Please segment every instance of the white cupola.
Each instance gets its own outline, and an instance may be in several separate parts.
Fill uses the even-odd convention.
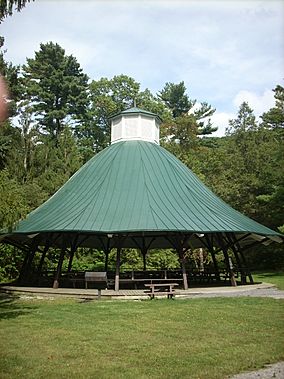
[[[111,119],[111,144],[122,141],[141,140],[154,143],[159,144],[159,130],[161,119],[156,114],[134,107],[115,115]]]

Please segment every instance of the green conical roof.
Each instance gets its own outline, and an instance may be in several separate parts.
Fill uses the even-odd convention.
[[[26,219],[19,222],[10,238],[18,234],[55,233],[90,233],[95,235],[120,234],[146,235],[153,233],[157,235],[164,236],[170,233],[225,233],[250,234],[273,237],[280,234],[256,222],[236,211],[220,199],[199,180],[195,174],[165,149],[156,144],[143,141],[128,141],[113,144],[95,156],[88,162],[58,191],[45,203],[28,215]]]

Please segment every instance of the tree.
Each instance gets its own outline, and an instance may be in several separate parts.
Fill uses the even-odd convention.
[[[263,121],[263,125],[268,128],[281,129],[283,130],[284,126],[284,89],[281,85],[277,85],[275,89],[273,89],[274,93],[275,101],[276,99],[275,107],[271,108],[268,112],[264,113],[261,117]]]
[[[99,151],[110,143],[110,123],[109,118],[115,114],[132,107],[135,105],[139,107],[150,111],[156,113],[161,117],[165,117],[169,118],[169,113],[163,103],[158,99],[147,89],[141,92],[140,89],[140,84],[130,77],[125,75],[118,75],[110,79],[102,78],[97,81],[92,81],[90,85],[91,111],[90,109],[92,123],[85,125],[77,129],[76,134],[79,140],[80,146],[85,144],[91,153]]]
[[[69,56],[65,55],[65,50],[52,42],[40,45],[40,50],[35,53],[35,58],[28,58],[27,63],[23,68],[24,84],[26,89],[25,98],[30,103],[37,129],[41,134],[46,135],[57,141],[61,133],[66,125],[75,128],[87,119],[88,95],[87,91],[88,87],[88,77],[83,73],[77,60],[71,55]]]
[[[90,85],[91,103],[91,109],[93,121],[95,126],[92,130],[96,137],[93,141],[98,141],[98,145],[93,147],[98,151],[107,146],[110,141],[110,125],[109,118],[113,115],[133,106],[135,100],[139,92],[140,84],[138,83],[132,78],[125,75],[118,75],[120,76],[115,76],[111,79],[103,78],[97,81],[92,81]]]
[[[253,111],[249,106],[247,102],[243,102],[240,106],[237,117],[236,119],[229,120],[229,126],[226,130],[226,134],[229,135],[235,135],[241,133],[243,133],[249,131],[254,130],[257,128],[256,119],[253,113]]]
[[[217,128],[212,126],[212,124],[210,120],[210,116],[214,115],[215,110],[208,103],[204,102],[197,106],[197,100],[190,100],[186,92],[186,87],[183,81],[178,84],[170,83],[166,83],[164,87],[158,94],[158,96],[170,110],[174,119],[182,117],[191,116],[191,124],[195,121],[197,133],[200,135],[207,135],[217,130]],[[178,134],[183,134],[187,131],[180,131],[177,124],[176,126],[176,132],[174,138],[179,139]]]
[[[162,90],[158,94],[158,96],[172,112],[174,118],[187,114],[191,108],[196,104],[196,100],[189,100],[189,98],[186,94],[186,88],[183,81],[178,84],[171,83],[167,82]]]
[[[25,8],[26,3],[30,3],[28,2],[33,1],[35,0],[1,0],[0,5],[0,23],[1,23],[3,19],[9,15],[11,16],[15,10],[19,12],[24,6]]]
[[[9,173],[5,170],[1,170],[0,173],[0,225],[0,229],[5,228],[9,228],[17,221],[25,215],[28,209],[23,194],[21,186],[12,178],[9,177]]]
[[[260,135],[256,132],[260,129],[257,123],[256,124],[256,119],[252,109],[249,106],[247,102],[243,102],[240,106],[238,113],[237,118],[229,121],[229,126],[226,130],[226,134],[232,136],[232,149],[236,149],[240,156],[239,155],[238,161],[244,165],[247,175],[252,174],[257,182],[257,174],[260,170],[260,160],[258,159],[259,153],[258,147],[259,143],[258,138],[259,140]],[[253,177],[249,179],[253,182]]]
[[[54,140],[46,138],[43,143],[38,143],[34,153],[33,164],[30,175],[30,180],[40,186],[49,196],[55,193],[82,165],[82,159],[76,141],[69,128],[65,127],[61,133],[56,144]]]

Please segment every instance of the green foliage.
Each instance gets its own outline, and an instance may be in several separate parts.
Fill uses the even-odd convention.
[[[275,107],[272,108],[261,116],[263,121],[264,126],[270,128],[282,129],[283,131],[284,125],[284,89],[281,85],[277,85],[275,89],[274,90],[276,102]],[[283,133],[282,136],[283,138]]]
[[[7,245],[0,244],[0,252],[1,250],[0,259],[0,282],[8,282],[14,280],[18,277],[21,267],[23,259],[23,252],[11,246]]]
[[[34,116],[36,121],[36,127],[39,132],[48,136],[56,141],[67,124],[74,127],[86,119],[88,100],[87,90],[88,84],[88,77],[83,73],[77,60],[72,56],[65,55],[65,50],[57,44],[50,42],[45,44],[40,44],[40,50],[35,53],[35,58],[27,58],[27,64],[23,66],[25,93],[24,98],[29,101]]]
[[[170,83],[166,83],[163,89],[159,92],[158,96],[172,112],[174,118],[182,116],[188,113],[191,108],[196,104],[196,100],[190,100],[186,92],[186,88],[183,81],[178,84]]]
[[[24,6],[25,8],[26,3],[30,3],[28,2],[33,1],[35,0],[1,0],[0,5],[0,23],[1,23],[3,19],[9,15],[10,16],[12,15],[15,10],[19,12]]]
[[[208,103],[202,102],[200,106],[196,106],[196,100],[190,100],[186,92],[186,88],[183,81],[178,84],[170,83],[166,83],[163,89],[158,94],[158,96],[171,112],[174,119],[179,119],[175,127],[180,132],[177,134],[173,132],[173,137],[182,143],[184,137],[188,132],[188,126],[183,127],[181,120],[185,116],[187,125],[190,120],[191,129],[196,128],[195,134],[206,135],[212,133],[218,129],[213,127],[209,117],[213,115],[215,111]]]
[[[8,173],[6,170],[2,170],[0,173],[0,229],[5,228],[10,228],[17,221],[24,216],[25,216],[28,210],[27,205],[25,201],[23,190],[22,188],[14,179],[10,178]]]
[[[164,269],[169,269],[167,270],[176,269],[180,269],[180,264],[177,253],[172,250],[169,249],[165,250],[156,250],[150,251],[147,257],[147,269],[159,270]]]

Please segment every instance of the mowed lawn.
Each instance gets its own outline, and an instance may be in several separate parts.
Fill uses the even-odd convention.
[[[258,368],[265,364],[284,360],[284,301],[264,298],[221,298],[176,300],[112,301],[44,300],[32,299],[20,300],[1,295],[0,338],[1,343],[0,358],[0,378],[37,378],[195,378],[206,379],[223,378],[241,371]]]
[[[276,272],[259,272],[253,273],[253,277],[255,282],[264,282],[273,284],[278,288],[282,290],[284,290],[284,273],[283,271],[280,271]]]

